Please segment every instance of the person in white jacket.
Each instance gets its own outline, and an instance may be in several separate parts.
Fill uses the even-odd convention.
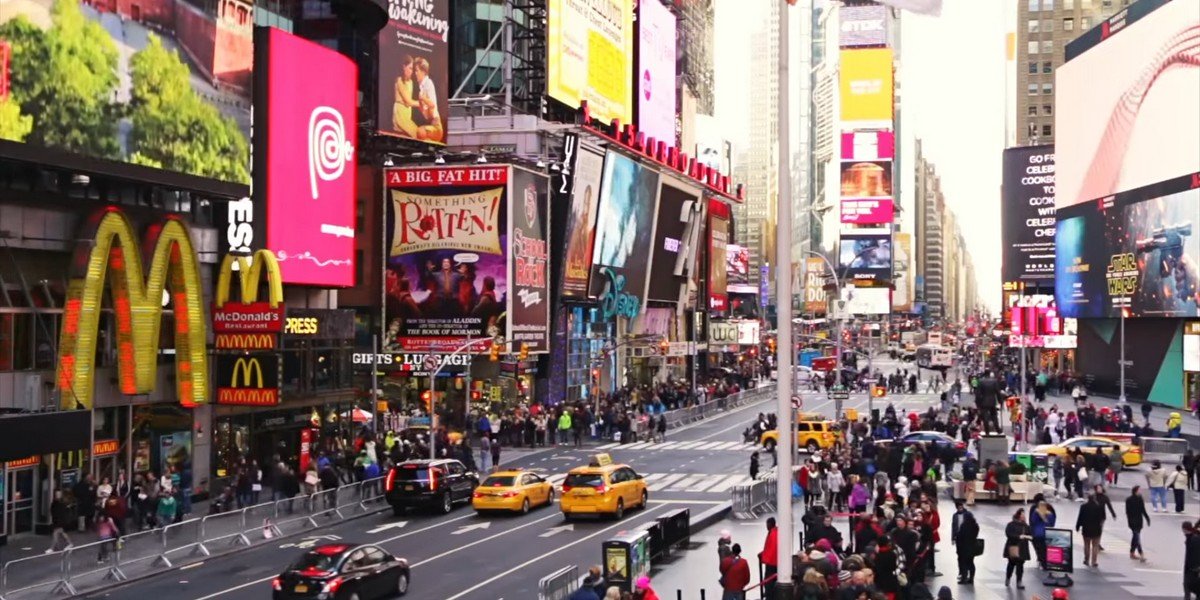
[[[1160,511],[1160,505],[1163,512],[1167,510],[1167,481],[1168,473],[1163,469],[1160,460],[1153,461],[1151,469],[1146,474],[1147,487],[1149,488],[1152,509],[1155,513]]]
[[[838,467],[837,463],[832,463],[826,477],[826,485],[828,492],[826,500],[826,507],[832,511],[838,511],[844,503],[844,498],[842,494],[842,490],[845,486],[845,479]]]

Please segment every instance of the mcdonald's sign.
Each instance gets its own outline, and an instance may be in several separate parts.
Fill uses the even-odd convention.
[[[64,409],[93,408],[95,365],[102,300],[107,282],[114,317],[119,391],[129,395],[151,393],[155,386],[165,290],[171,295],[169,305],[174,312],[174,330],[177,396],[184,406],[200,405],[208,400],[206,340],[207,333],[199,265],[186,224],[173,216],[150,227],[140,245],[127,215],[114,206],[95,213],[86,220],[73,253],[60,334],[56,386]]]
[[[229,405],[273,406],[280,402],[279,379],[280,360],[277,354],[269,353],[255,353],[253,354],[225,354],[216,356],[217,398],[217,403]]]
[[[283,330],[284,318],[282,279],[277,258],[269,251],[259,250],[248,256],[225,255],[218,274],[213,307],[214,346],[218,349],[274,349],[278,344],[278,334]],[[233,276],[236,270],[239,281],[239,302],[229,301]],[[268,299],[264,303],[257,300],[264,270],[267,276]]]

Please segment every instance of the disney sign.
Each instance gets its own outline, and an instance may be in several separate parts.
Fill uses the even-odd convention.
[[[606,278],[599,299],[602,319],[606,321],[610,320],[617,316],[633,319],[637,317],[641,310],[641,301],[637,296],[624,292],[626,280],[625,276],[617,273],[608,267],[600,267],[600,273]]]

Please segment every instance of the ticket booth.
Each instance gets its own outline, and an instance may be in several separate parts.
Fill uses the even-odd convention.
[[[602,543],[602,556],[606,581],[624,592],[632,592],[634,585],[638,578],[649,574],[650,567],[649,544],[649,532],[645,530],[622,532]]]

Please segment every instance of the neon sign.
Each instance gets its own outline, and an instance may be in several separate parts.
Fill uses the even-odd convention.
[[[625,282],[625,276],[616,273],[608,267],[601,267],[600,271],[606,278],[599,300],[602,319],[608,321],[618,316],[630,319],[636,318],[641,310],[641,301],[634,295],[624,292]]]

